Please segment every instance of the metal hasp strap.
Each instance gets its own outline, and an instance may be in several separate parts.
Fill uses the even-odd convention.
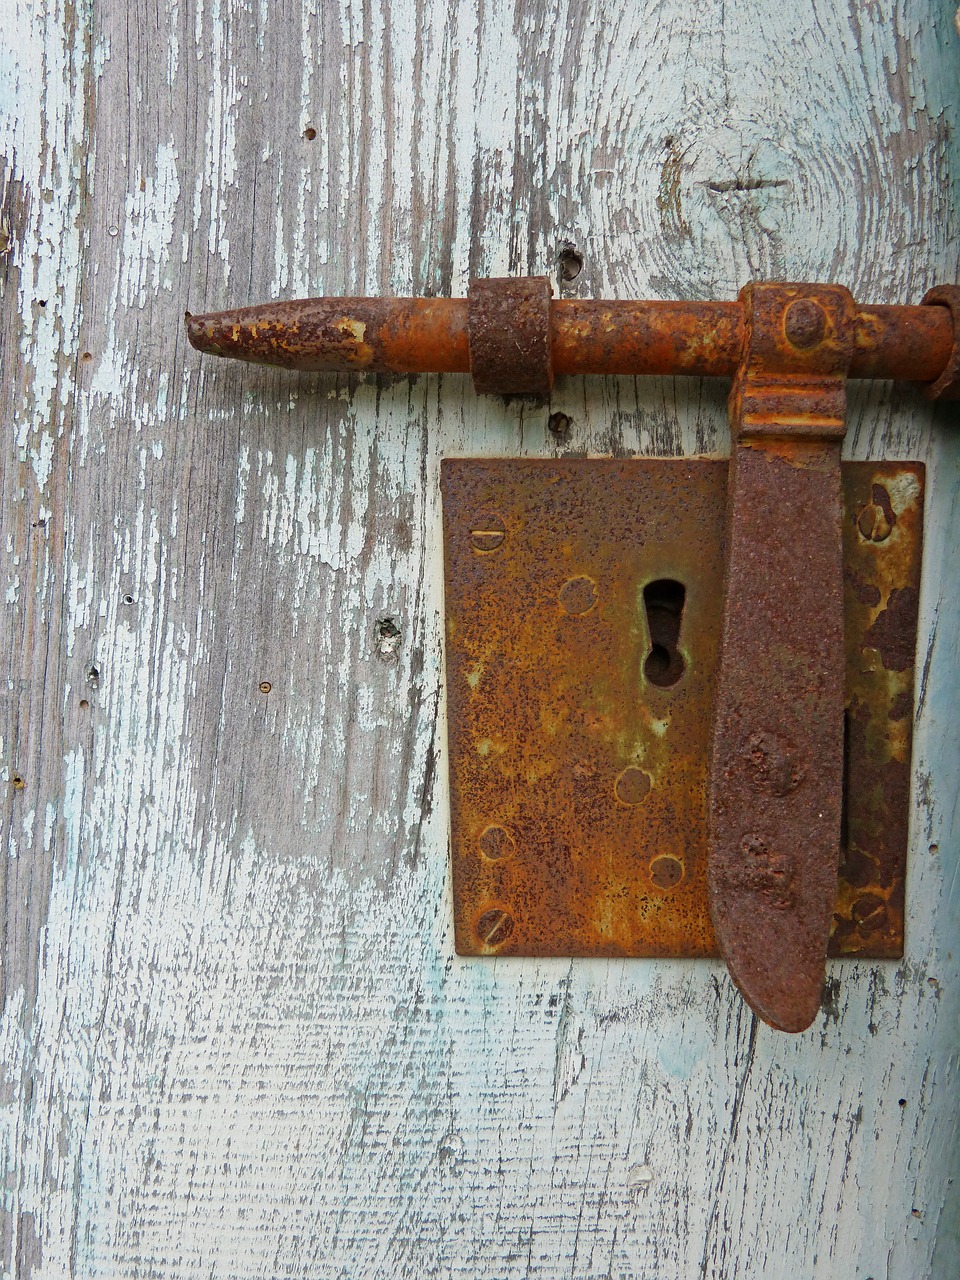
[[[960,287],[938,286],[917,306],[858,306],[846,289],[833,285],[753,284],[734,302],[608,302],[553,299],[547,278],[473,281],[468,299],[319,298],[185,317],[189,339],[200,351],[303,370],[384,373],[471,372],[478,392],[548,395],[556,374],[684,374],[734,377],[729,408],[733,441],[728,491],[724,599],[712,735],[707,882],[712,926],[733,978],[756,1013],[775,1027],[796,1032],[810,1025],[820,1004],[837,878],[843,791],[844,662],[840,450],[845,428],[845,384],[848,377],[897,378],[919,382],[932,399],[960,396]]]
[[[855,306],[849,291],[838,287],[753,285],[741,293],[747,324],[746,345],[729,401],[733,445],[728,488],[725,580],[720,657],[715,698],[710,794],[710,834],[707,869],[711,915],[719,946],[732,976],[753,1009],[773,1027],[800,1032],[812,1022],[821,1002],[840,848],[843,764],[844,663],[840,451],[845,429],[845,384],[854,344]]]

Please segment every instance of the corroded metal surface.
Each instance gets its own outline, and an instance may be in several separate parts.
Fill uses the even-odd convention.
[[[720,622],[727,465],[716,461],[446,460],[443,470],[452,841],[457,951],[469,955],[664,956],[717,955],[706,895],[706,792]],[[848,788],[831,954],[881,956],[901,954],[916,600],[919,578],[923,468],[910,462],[843,465],[848,732],[846,758]],[[780,785],[790,765],[768,755],[767,778]]]
[[[704,955],[713,945],[705,891],[704,799],[712,691],[719,629],[725,468],[722,464],[595,461],[585,462],[444,462],[448,690],[457,947],[461,953]],[[683,659],[683,676],[674,684],[653,684],[644,672],[655,647],[650,635],[645,587],[664,580],[683,584],[685,596],[675,649]],[[489,938],[481,925],[495,909],[512,923]],[[490,529],[503,530],[501,541],[491,547]]]
[[[548,396],[553,383],[551,348],[551,284],[546,277],[476,279],[470,284],[468,320],[470,363],[475,389],[481,393],[515,393]]]
[[[319,298],[266,304],[184,318],[191,345],[205,353],[302,370],[382,373],[471,372],[466,299],[366,298]],[[738,365],[744,341],[745,313],[740,301],[696,302],[552,300],[549,304],[551,360],[554,374],[684,374],[731,377]],[[932,383],[944,374],[954,348],[954,326],[948,306],[862,306],[858,308],[850,377],[903,379]],[[543,353],[535,361],[543,386]],[[505,373],[497,381],[498,390],[506,386]],[[519,368],[521,380],[529,374]]]
[[[924,305],[947,310],[951,317],[953,330],[953,344],[949,359],[938,377],[924,388],[927,397],[931,399],[960,399],[960,285],[941,285],[929,290],[922,301]]]
[[[904,897],[910,792],[915,664],[924,507],[924,466],[918,462],[842,464],[846,697],[844,767],[845,800],[842,822],[839,879],[830,954],[896,957],[903,955]]]
[[[756,1013],[776,1028],[798,1032],[808,1026],[820,1008],[836,885],[842,806],[844,655],[840,448],[845,430],[845,377],[853,351],[855,306],[847,289],[798,285],[749,285],[741,295],[749,319],[744,359],[730,393],[730,416],[734,445],[730,466],[721,650],[716,683],[709,809],[708,896],[717,942],[735,982]]]
[[[188,339],[195,348],[211,354],[305,371],[395,373],[429,370],[446,372],[469,371],[467,300],[366,298],[343,297],[268,303],[224,312],[184,316]]]

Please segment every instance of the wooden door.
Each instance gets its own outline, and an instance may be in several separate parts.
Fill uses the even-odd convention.
[[[2,148],[2,861],[5,897],[2,1128],[7,1277],[556,1280],[816,1277],[903,1280],[957,1275],[958,790],[960,447],[956,416],[886,383],[852,386],[848,456],[924,459],[928,481],[905,960],[831,964],[823,1016],[797,1038],[758,1025],[714,962],[467,961],[452,954],[438,464],[446,455],[723,454],[728,448],[723,385],[686,379],[566,379],[548,406],[478,397],[461,376],[361,380],[290,374],[201,358],[184,344],[182,312],[320,293],[463,294],[470,274],[553,273],[561,296],[729,298],[750,278],[839,280],[865,301],[917,301],[932,283],[957,280],[960,49],[951,0],[722,0],[619,3],[525,0],[4,0]],[[570,416],[565,441],[547,430],[551,411]]]

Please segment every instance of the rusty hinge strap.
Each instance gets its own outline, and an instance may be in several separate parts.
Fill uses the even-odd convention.
[[[840,447],[845,428],[845,379],[853,351],[855,310],[851,294],[838,286],[756,285],[741,294],[748,316],[746,349],[729,401],[734,443],[729,484],[725,584],[720,660],[716,687],[711,778],[708,888],[712,920],[721,952],[737,985],[757,1013],[775,1027],[796,1032],[809,1025],[819,1008],[836,887],[841,821],[844,688],[843,599],[841,536]]]

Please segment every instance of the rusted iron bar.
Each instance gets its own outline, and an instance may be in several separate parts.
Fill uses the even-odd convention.
[[[186,316],[187,337],[201,352],[301,370],[385,373],[472,372],[468,299],[368,298],[320,298],[267,304],[216,313]],[[548,308],[550,357],[553,375],[607,374],[612,375],[677,374],[732,377],[744,347],[745,315],[742,302],[579,301],[550,299]],[[849,377],[899,379],[932,384],[947,370],[954,348],[954,329],[950,306],[940,305],[858,306]]]

